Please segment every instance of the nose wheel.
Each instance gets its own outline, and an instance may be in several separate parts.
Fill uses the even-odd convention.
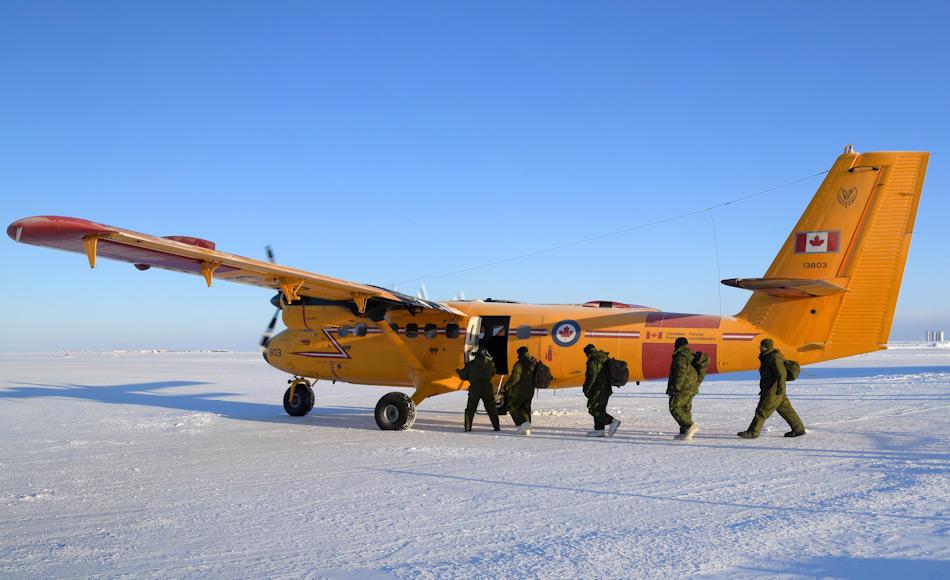
[[[299,377],[289,381],[290,386],[286,391],[283,398],[283,405],[286,412],[292,416],[305,416],[314,408],[315,398],[313,390],[310,382],[303,378]]]
[[[410,397],[402,392],[392,392],[383,396],[376,405],[375,412],[375,419],[379,428],[383,430],[409,430],[415,422],[415,406]]]

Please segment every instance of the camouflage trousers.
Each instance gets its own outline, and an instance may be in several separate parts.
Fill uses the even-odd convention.
[[[592,391],[588,396],[588,401],[587,406],[589,414],[594,418],[594,430],[603,430],[605,426],[614,421],[613,417],[607,413],[607,407],[610,396],[613,395],[611,386],[605,389]]]
[[[697,393],[695,392],[681,392],[672,393],[669,398],[669,412],[679,426],[681,433],[685,433],[693,424],[691,413],[693,399]]]
[[[773,412],[777,411],[782,418],[787,422],[793,431],[798,432],[804,432],[805,428],[802,421],[794,409],[791,403],[785,394],[786,393],[776,394],[773,389],[761,393],[754,417],[747,430],[758,436],[765,422]]]
[[[476,412],[479,402],[482,403],[495,430],[499,430],[499,420],[493,390],[490,384],[488,385],[470,385],[468,391],[468,399],[465,411],[466,430],[469,430]]]
[[[530,422],[532,411],[531,407],[532,397],[515,397],[510,400],[508,412],[517,427],[526,422]]]

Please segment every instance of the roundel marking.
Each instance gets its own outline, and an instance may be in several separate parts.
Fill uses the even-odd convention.
[[[581,336],[581,330],[580,326],[576,321],[570,320],[564,320],[557,323],[552,327],[551,335],[555,344],[562,347],[568,347],[577,343]]]

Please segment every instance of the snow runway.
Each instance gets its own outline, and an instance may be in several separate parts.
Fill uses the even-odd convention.
[[[371,409],[386,389],[318,383],[316,409],[304,419],[286,416],[280,404],[287,376],[267,366],[257,354],[218,353],[3,354],[0,363],[0,576],[11,577],[106,575],[164,576],[467,577],[602,577],[737,576],[950,577],[950,349],[900,348],[813,367],[790,387],[791,398],[810,431],[806,438],[784,439],[785,422],[773,416],[759,440],[745,441],[734,436],[752,417],[758,386],[749,374],[709,377],[693,407],[701,431],[691,444],[671,440],[675,425],[666,409],[665,384],[654,382],[617,389],[609,410],[624,422],[615,438],[594,440],[582,436],[591,426],[580,391],[542,392],[535,400],[535,437],[513,438],[509,419],[502,418],[507,433],[493,434],[484,415],[476,416],[476,432],[461,433],[464,393],[432,398],[421,406],[411,432],[381,432],[375,426]]]

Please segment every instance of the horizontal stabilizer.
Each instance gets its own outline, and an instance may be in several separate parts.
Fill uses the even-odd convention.
[[[777,278],[734,278],[720,281],[725,285],[780,297],[805,298],[832,295],[847,292],[846,288],[823,280],[809,279]]]

